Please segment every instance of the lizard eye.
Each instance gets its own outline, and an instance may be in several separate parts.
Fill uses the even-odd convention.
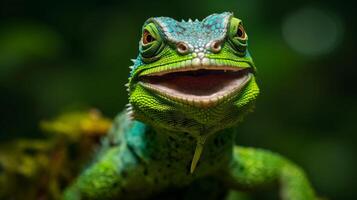
[[[229,30],[229,41],[230,45],[235,51],[239,56],[244,56],[246,52],[248,36],[247,35],[240,20],[236,18],[232,18],[230,23]]]
[[[144,30],[143,36],[142,37],[142,41],[144,45],[148,44],[154,41],[155,41],[155,39],[150,33],[148,30]]]
[[[160,53],[163,49],[165,46],[164,42],[158,29],[154,23],[150,23],[146,25],[145,25],[143,29],[142,36],[140,44],[140,52],[142,57],[144,61],[149,62],[150,62],[158,58]]]
[[[240,24],[237,29],[236,35],[239,39],[243,39],[244,40],[246,36],[246,34],[244,29],[242,25],[243,24]]]

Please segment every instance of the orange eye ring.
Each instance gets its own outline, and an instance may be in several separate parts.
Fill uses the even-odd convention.
[[[237,37],[240,39],[246,39],[246,33],[242,25],[240,24],[237,29],[236,36]]]
[[[155,39],[150,33],[148,30],[144,30],[142,38],[142,43],[145,45],[150,43],[154,41],[155,41]]]

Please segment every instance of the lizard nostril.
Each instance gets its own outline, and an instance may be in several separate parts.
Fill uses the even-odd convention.
[[[188,53],[189,49],[188,45],[182,42],[181,42],[177,44],[177,49],[180,54],[184,54]]]
[[[214,41],[213,43],[212,41],[211,47],[211,51],[215,53],[218,53],[221,49],[221,42],[219,41]]]

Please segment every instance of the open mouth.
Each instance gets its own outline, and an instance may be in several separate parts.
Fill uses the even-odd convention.
[[[140,76],[139,83],[148,89],[157,92],[161,95],[180,102],[199,107],[206,107],[213,106],[239,92],[243,87],[251,78],[251,68],[243,68],[227,66],[207,66],[203,68],[183,68],[172,71],[156,73]]]

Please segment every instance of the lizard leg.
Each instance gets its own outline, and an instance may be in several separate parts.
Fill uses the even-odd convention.
[[[95,162],[80,175],[70,187],[65,190],[63,198],[67,200],[88,199],[109,199],[116,197],[126,196],[129,189],[131,194],[133,190],[141,190],[137,187],[144,184],[140,176],[142,173],[142,168],[135,157],[129,149],[118,146],[107,150],[105,154],[99,160]]]
[[[281,199],[286,200],[312,200],[317,199],[311,186],[303,171],[301,169],[291,162],[277,154],[268,151],[257,149],[241,147],[235,147],[233,153],[233,161],[229,169],[229,174],[224,179],[227,184],[233,189],[252,189],[266,185],[278,183],[280,190]]]

